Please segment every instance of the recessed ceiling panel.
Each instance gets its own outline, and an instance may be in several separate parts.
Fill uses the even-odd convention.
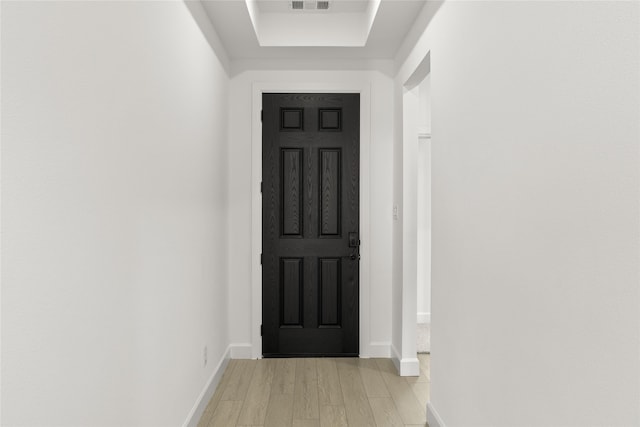
[[[206,11],[231,60],[253,60],[276,59],[303,60],[346,59],[350,60],[373,59],[389,60],[394,58],[401,44],[426,2],[425,0],[382,0],[376,14],[368,36],[363,44],[349,44],[347,40],[338,36],[334,37],[334,44],[305,45],[305,41],[299,37],[295,37],[296,31],[290,30],[282,32],[281,45],[271,46],[260,46],[245,0],[200,0]],[[336,19],[332,24],[323,25],[323,31],[319,33],[325,39],[329,38],[328,33],[332,32],[332,25],[338,25]],[[344,3],[346,7],[354,7],[356,3],[361,5],[369,2],[338,0],[331,7]],[[279,2],[258,0],[254,3],[256,8],[269,7],[269,3]],[[325,16],[325,12],[305,14],[315,16]],[[309,32],[303,25],[299,32]],[[287,14],[295,13],[288,10]],[[286,7],[286,3],[280,7]]]
[[[366,11],[367,7],[370,2],[365,0],[329,0],[329,7],[326,11],[322,10],[323,13],[363,13]],[[306,8],[300,9],[292,9],[292,1],[272,0],[258,0],[257,3],[258,8],[261,13],[293,13],[314,10]],[[299,0],[303,3],[308,3],[310,0]],[[317,1],[313,1],[310,3],[317,3]]]
[[[288,47],[293,46],[310,47],[349,46],[360,47],[365,45],[381,0],[360,1],[356,0],[317,0],[287,1],[277,2],[269,0],[245,0],[247,10],[260,46],[269,47]]]

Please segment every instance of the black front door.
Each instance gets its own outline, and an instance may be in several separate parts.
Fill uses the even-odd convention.
[[[263,192],[262,196],[263,256],[262,278],[263,288],[263,353],[265,357],[302,356],[358,356],[359,349],[359,94],[263,94]]]

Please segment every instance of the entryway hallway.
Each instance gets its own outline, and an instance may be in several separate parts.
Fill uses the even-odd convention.
[[[420,367],[420,377],[399,377],[391,359],[329,358],[238,360],[231,360],[217,389],[199,422],[198,427],[239,426],[272,426],[276,427],[293,426],[325,426],[329,427],[350,426],[426,426],[426,421],[424,408],[429,397],[429,373],[430,355],[419,353]]]
[[[359,0],[299,1],[251,0],[81,1],[0,0],[0,426],[193,427],[200,425],[338,425],[423,424],[425,414],[430,427],[640,427],[640,1]],[[273,187],[289,186],[291,224],[263,220],[263,201],[268,193],[263,164],[264,94],[359,94],[359,179],[337,197],[337,181],[347,177],[342,144],[286,146],[291,180],[282,180],[284,167],[274,165]],[[329,284],[322,296],[335,303],[337,277],[358,261],[358,298],[348,302],[358,314],[356,360],[263,360],[269,315],[263,308],[263,272],[268,264],[275,270],[271,286],[290,289],[286,313],[271,324],[296,327],[304,324],[303,307],[322,302],[311,283]],[[359,194],[357,224],[340,223],[339,233],[359,232],[339,253],[324,255],[324,272],[304,260],[306,253],[281,253],[282,264],[266,260],[263,227],[298,244],[305,224],[322,229],[315,216],[300,216],[302,203],[344,207]],[[416,334],[417,322],[431,322],[429,383],[411,382],[420,371]],[[283,104],[289,138],[318,126],[320,107],[307,115]],[[326,115],[321,137],[340,128],[335,106],[321,106]],[[337,310],[328,310],[306,323],[336,326]],[[323,200],[315,189],[322,163],[330,167]],[[336,217],[327,215],[327,239],[335,239]],[[429,176],[430,202],[427,207],[426,180],[418,181],[420,171]],[[303,9],[306,3],[328,5],[328,9]],[[270,151],[283,164],[281,150]]]

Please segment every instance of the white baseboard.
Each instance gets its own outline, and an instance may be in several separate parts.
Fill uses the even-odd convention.
[[[218,385],[229,362],[231,353],[229,345],[221,360],[214,370],[209,380],[198,397],[192,409],[188,415],[186,420],[183,424],[183,427],[196,427],[206,407],[213,395]]]
[[[420,370],[419,361],[417,357],[413,358],[402,358],[396,348],[392,344],[391,349],[391,358],[400,376],[420,376]]]
[[[417,313],[417,323],[431,323],[431,313],[429,312],[421,312]]]
[[[391,354],[391,344],[388,342],[371,342],[369,345],[369,354],[365,357],[378,358],[390,358]]]
[[[430,427],[446,427],[446,426],[442,419],[437,412],[431,403],[432,402],[427,402],[427,409],[426,407],[427,415],[427,422]]]
[[[419,360],[416,356],[416,358],[405,358],[400,360],[400,376],[420,376],[420,369]]]
[[[240,344],[230,344],[230,357],[233,359],[252,359],[252,345],[249,343],[244,343]]]

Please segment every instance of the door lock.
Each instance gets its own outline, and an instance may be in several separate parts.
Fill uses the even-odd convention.
[[[358,238],[358,233],[356,232],[350,232],[348,236],[349,240],[349,247],[354,248],[355,248],[359,247],[360,243],[360,241]]]

